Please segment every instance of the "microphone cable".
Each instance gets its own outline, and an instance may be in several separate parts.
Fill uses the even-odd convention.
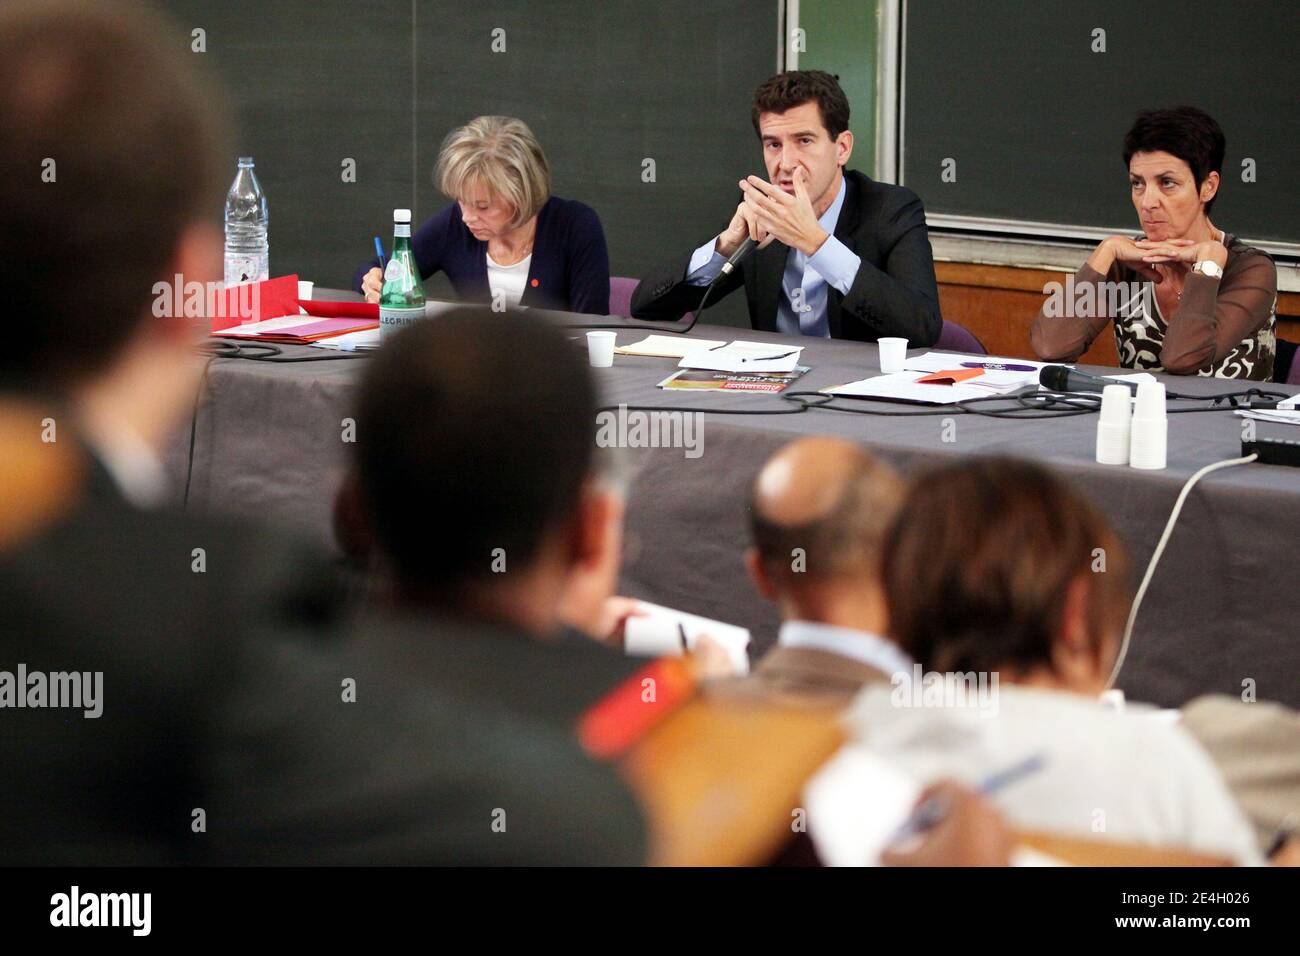
[[[1191,490],[1201,478],[1217,470],[1257,461],[1258,455],[1253,453],[1244,457],[1224,460],[1206,465],[1190,476],[1181,489],[1134,598],[1127,620],[1120,648],[1106,687],[1110,689],[1114,686],[1126,659],[1138,613],[1159,562],[1164,552],[1185,502]]]

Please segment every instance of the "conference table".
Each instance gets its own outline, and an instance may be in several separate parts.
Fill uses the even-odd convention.
[[[629,486],[621,593],[750,628],[755,659],[775,643],[779,618],[747,579],[743,558],[748,542],[748,494],[755,474],[769,455],[791,439],[812,434],[838,435],[858,442],[911,475],[963,455],[1012,455],[1036,460],[1069,478],[1114,524],[1129,553],[1135,586],[1147,566],[1184,482],[1203,465],[1240,456],[1244,420],[1229,410],[1169,414],[1168,467],[1157,472],[1095,463],[1096,414],[1021,420],[985,416],[919,406],[843,398],[833,404],[874,414],[815,409],[773,394],[663,390],[656,386],[676,369],[677,359],[617,355],[611,368],[593,369],[604,407],[699,409],[699,447],[623,448],[619,453]],[[1295,581],[1300,530],[1300,469],[1253,463],[1209,473],[1190,493],[1147,592],[1117,684],[1129,699],[1173,707],[1206,692],[1300,704],[1300,590]],[[193,418],[172,447],[167,466],[185,504],[276,522],[335,550],[331,505],[352,450],[359,380],[369,356],[286,344],[277,359],[319,359],[281,363],[217,357],[208,368]],[[811,369],[788,390],[809,393],[879,373],[877,347],[869,343],[800,338],[700,323],[689,335],[699,339],[760,341],[805,346],[800,362]],[[571,324],[626,324],[616,339],[622,347],[673,325],[547,312]],[[1169,389],[1197,396],[1240,390],[1241,382],[1159,375]],[[1293,426],[1260,423],[1257,434],[1287,437]],[[318,299],[351,296],[318,289]],[[1169,409],[1201,406],[1171,399]],[[581,329],[574,329],[575,348],[584,348]]]

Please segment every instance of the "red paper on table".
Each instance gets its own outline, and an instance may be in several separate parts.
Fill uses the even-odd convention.
[[[379,316],[379,304],[360,301],[327,301],[298,299],[297,303],[311,315],[328,318],[343,317],[364,318],[378,320]]]
[[[216,297],[209,331],[215,333],[238,325],[291,315],[298,315],[298,278],[296,274],[253,283],[248,283],[224,288],[221,295]]]
[[[967,369],[941,370],[925,376],[917,380],[917,384],[955,385],[983,374],[983,369],[979,368]]]

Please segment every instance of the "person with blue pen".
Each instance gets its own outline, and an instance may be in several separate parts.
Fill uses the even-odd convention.
[[[599,216],[588,205],[551,194],[551,169],[541,146],[529,127],[519,119],[500,116],[482,116],[451,132],[443,143],[435,171],[438,187],[454,202],[425,221],[412,235],[412,249],[423,280],[440,271],[447,276],[459,301],[492,304],[494,308],[533,307],[600,315],[608,315],[610,282],[608,252]],[[376,257],[361,267],[354,276],[353,288],[371,302],[378,302],[383,283],[384,251],[376,239]]]
[[[1213,762],[1187,730],[1151,707],[1130,703],[1121,711],[1105,706],[1099,698],[1109,683],[1131,600],[1125,552],[1117,535],[1097,510],[1060,478],[1038,465],[1010,458],[978,457],[939,467],[916,477],[881,546],[881,576],[889,603],[889,634],[916,663],[913,673],[864,690],[845,715],[852,741],[924,785],[949,778],[975,788],[1018,829],[1200,852],[1242,864],[1264,862],[1254,832]],[[924,800],[901,837],[937,830],[955,809],[950,799]]]
[[[917,804],[917,816],[929,807],[941,804],[946,810],[912,840],[895,840],[881,853],[880,862],[886,866],[927,867],[1010,866],[1016,838],[1005,819],[992,802],[979,793],[954,781],[944,780],[926,789]]]

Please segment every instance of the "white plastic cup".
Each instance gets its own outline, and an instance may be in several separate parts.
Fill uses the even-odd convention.
[[[900,337],[887,337],[878,339],[879,358],[881,373],[889,374],[903,371],[906,359],[908,339]]]
[[[308,281],[298,280],[298,299],[311,301],[313,297],[314,281]]]
[[[611,367],[613,363],[616,335],[615,331],[588,331],[587,336],[587,341],[589,361],[590,366],[599,368]]]
[[[1131,436],[1131,390],[1126,385],[1109,385],[1104,387],[1096,437],[1096,462],[1110,465],[1125,465],[1129,463]]]
[[[1133,419],[1166,419],[1166,395],[1164,383],[1158,382],[1141,382],[1138,386],[1136,404],[1133,414]]]
[[[1139,384],[1136,402],[1130,427],[1130,466],[1145,470],[1161,470],[1167,466],[1167,425],[1165,385],[1159,382],[1144,382]]]

